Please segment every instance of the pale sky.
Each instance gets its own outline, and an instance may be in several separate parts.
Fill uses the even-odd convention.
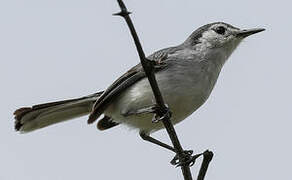
[[[17,108],[45,102],[77,97],[103,90],[128,69],[139,62],[138,56],[126,25],[122,19],[111,15],[119,10],[115,0],[85,0],[81,1],[71,0],[10,0],[0,2],[0,74],[1,86],[0,141],[0,180],[53,180],[139,179],[143,180],[156,179],[168,179],[173,180],[182,179],[180,169],[172,167],[169,162],[173,158],[174,154],[140,139],[136,131],[130,131],[123,126],[102,132],[98,131],[95,125],[86,125],[87,116],[26,134],[20,134],[14,131],[13,111]],[[140,1],[129,0],[125,1],[130,11],[134,12],[132,16],[146,54],[168,46],[180,44],[197,28],[210,22],[223,21],[241,28],[266,28],[266,31],[248,38],[243,42],[227,62],[209,99],[202,107],[185,121],[175,127],[185,149],[192,149],[197,153],[209,149],[216,153],[211,164],[206,179],[211,180],[235,180],[257,179],[272,180],[276,179],[291,180],[292,142],[291,94],[292,88],[291,82],[292,72],[291,46],[292,20],[291,2],[282,0],[276,1],[253,0],[237,1],[154,0]],[[162,130],[152,135],[159,139],[169,142],[166,132]],[[201,160],[191,169],[195,180]]]

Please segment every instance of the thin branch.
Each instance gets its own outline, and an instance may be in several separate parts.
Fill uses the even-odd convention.
[[[158,113],[159,116],[164,116],[167,112],[168,111],[163,99],[156,80],[154,73],[154,69],[152,63],[148,60],[146,58],[137,34],[133,24],[129,15],[130,14],[122,0],[117,0],[122,11],[116,14],[115,14],[123,17],[127,23],[135,43],[141,62],[154,94],[156,101],[157,104],[160,110]],[[180,160],[184,159],[183,158],[183,149],[176,134],[175,130],[170,120],[169,116],[166,116],[162,121],[166,129],[176,151]],[[181,167],[185,180],[192,180],[192,177],[189,165],[185,164]]]
[[[212,152],[208,150],[206,150],[203,154],[203,162],[202,162],[200,170],[198,175],[197,180],[204,180],[209,164],[211,161],[213,157],[213,152]]]
[[[160,117],[163,117],[162,121],[165,127],[170,138],[174,148],[180,161],[184,161],[184,151],[180,143],[175,130],[170,120],[171,113],[167,106],[165,104],[158,86],[154,73],[154,67],[152,62],[146,58],[146,57],[133,24],[129,14],[131,14],[127,9],[125,5],[122,0],[117,0],[121,10],[119,13],[113,14],[120,16],[124,18],[129,28],[137,49],[141,63],[151,86],[158,108],[159,109],[157,113]],[[182,172],[185,180],[192,180],[192,177],[190,169],[189,164],[183,163],[181,167]],[[203,178],[199,180],[203,180],[208,167],[209,161],[205,160],[205,155],[204,154],[204,159],[202,165],[199,176]]]

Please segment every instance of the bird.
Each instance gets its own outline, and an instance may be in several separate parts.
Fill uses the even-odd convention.
[[[242,29],[223,22],[215,22],[204,25],[192,32],[188,38],[181,44],[159,50],[147,57],[148,60],[154,63],[155,76],[160,90],[166,104],[172,112],[171,121],[174,124],[181,122],[197,110],[207,100],[213,89],[223,66],[232,53],[238,46],[243,39],[251,35],[264,31],[264,28]],[[102,131],[107,130],[119,125],[124,125],[138,130],[141,137],[146,140],[162,146],[173,151],[174,149],[170,146],[152,138],[150,134],[164,128],[163,123],[155,120],[159,119],[155,113],[157,109],[154,96],[148,80],[141,64],[137,64],[121,76],[115,81],[105,90],[84,97],[47,103],[17,109],[14,113],[15,123],[15,130],[22,133],[26,133],[52,125],[79,117],[89,115],[88,122],[90,124],[98,120],[97,128]]]

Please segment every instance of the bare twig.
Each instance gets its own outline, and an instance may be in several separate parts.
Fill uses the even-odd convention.
[[[206,150],[203,154],[203,162],[202,162],[200,170],[198,175],[197,180],[204,180],[205,175],[207,171],[209,164],[211,161],[213,157],[213,152],[212,152],[208,150]]]
[[[180,143],[175,130],[170,120],[171,112],[165,104],[158,86],[154,73],[154,67],[152,62],[147,59],[144,52],[133,24],[129,14],[131,14],[127,9],[125,5],[122,0],[117,0],[121,10],[119,13],[113,14],[120,16],[124,18],[129,28],[137,49],[141,63],[151,86],[158,108],[158,112],[157,113],[160,117],[164,117],[162,121],[165,127],[170,138],[179,160],[182,161],[184,160],[184,151]],[[180,166],[185,180],[192,180],[192,177],[189,165],[190,164],[184,163]],[[201,169],[199,174],[200,180],[203,180],[208,167],[208,165],[212,158],[207,159],[203,153],[204,158]]]

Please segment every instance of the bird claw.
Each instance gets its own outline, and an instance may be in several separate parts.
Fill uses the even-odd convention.
[[[192,156],[193,152],[192,150],[187,150],[189,151],[184,151],[183,154],[183,159],[181,160],[179,159],[178,154],[170,161],[171,164],[177,167],[183,166],[186,165],[190,167],[193,166],[197,158],[201,156],[202,154],[203,153],[197,154]]]
[[[165,114],[164,112],[163,116],[159,116],[157,111],[159,111],[159,107],[155,106],[158,108],[155,108],[155,112],[156,111],[154,115],[153,114],[152,123],[157,123],[165,119],[165,118],[169,118],[171,117],[171,113],[170,109],[169,109],[167,104],[165,104],[166,109],[165,110]]]
[[[170,162],[172,165],[176,165],[179,164],[179,157],[177,153],[175,156]],[[193,154],[193,150],[185,150],[183,153],[184,158],[188,158],[189,157]]]

